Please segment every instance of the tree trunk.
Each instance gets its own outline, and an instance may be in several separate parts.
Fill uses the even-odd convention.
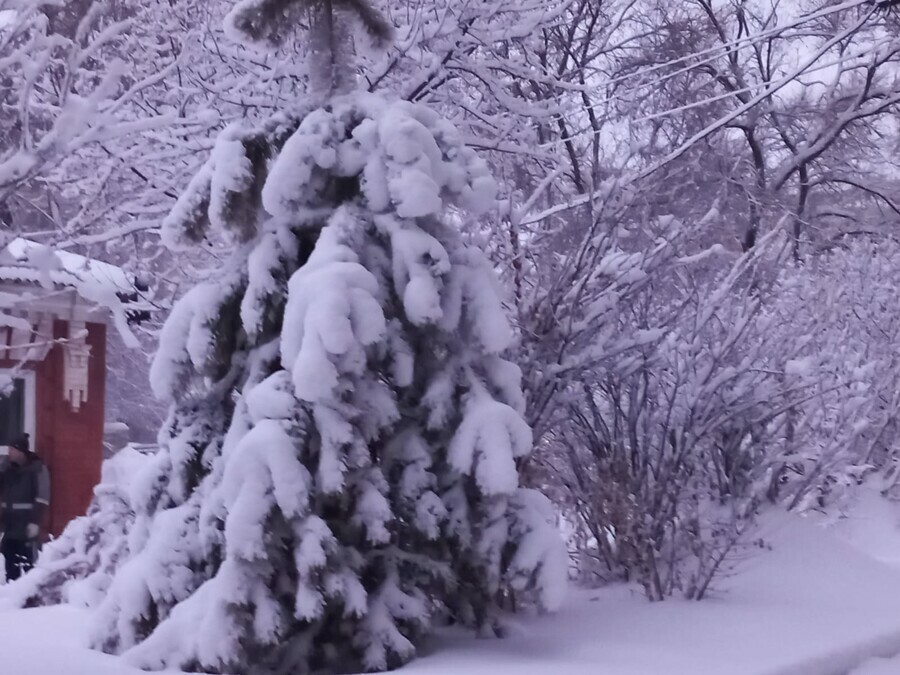
[[[332,0],[322,0],[311,5],[310,12],[309,62],[310,94],[323,100],[352,91],[356,80],[352,65],[353,61],[353,42],[349,27],[349,18],[335,9]]]

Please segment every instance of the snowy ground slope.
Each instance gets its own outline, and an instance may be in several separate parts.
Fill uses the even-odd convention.
[[[858,549],[878,560],[900,569],[900,504],[883,498],[880,494],[877,485],[872,485],[859,491],[853,504],[844,512],[826,519],[822,517],[812,517],[818,522],[827,526],[829,531]]]
[[[829,524],[829,530],[856,548],[885,563],[900,569],[900,508],[895,504],[880,497],[876,488],[862,491],[852,508],[837,522]],[[900,675],[900,655],[892,658],[871,658],[857,669],[852,671],[853,675]],[[899,653],[895,645],[891,640],[886,640],[868,653],[873,654]]]
[[[900,572],[874,560],[808,522],[786,519],[763,527],[763,534],[772,541],[775,550],[746,560],[742,574],[731,579],[719,597],[701,603],[671,602],[652,605],[623,589],[574,594],[564,611],[556,617],[539,619],[524,629],[524,634],[499,643],[450,640],[434,655],[420,660],[408,668],[409,675],[439,675],[453,671],[477,672],[478,666],[491,675],[538,675],[564,665],[567,675],[841,675],[871,654],[888,654],[900,649]]]
[[[515,635],[505,640],[478,640],[460,636],[444,636],[436,640],[427,654],[403,670],[404,675],[448,675],[458,672],[486,675],[541,675],[557,671],[575,675],[843,675],[869,657],[900,652],[900,571],[850,544],[874,546],[873,555],[888,560],[900,560],[900,532],[894,524],[895,509],[882,509],[881,502],[861,502],[861,509],[828,532],[809,519],[786,517],[767,521],[759,533],[772,544],[773,551],[753,555],[742,562],[742,573],[727,580],[721,593],[704,603],[670,602],[652,605],[626,588],[574,593],[558,616],[523,620]],[[138,673],[113,658],[82,648],[87,619],[77,608],[59,608],[0,612],[0,672],[12,675],[130,675]],[[853,675],[900,674],[900,661],[872,660]]]
[[[124,665],[119,659],[86,649],[83,644],[87,627],[84,612],[73,607],[62,606],[12,612],[6,611],[0,612],[0,672],[4,675],[138,675],[144,672]]]

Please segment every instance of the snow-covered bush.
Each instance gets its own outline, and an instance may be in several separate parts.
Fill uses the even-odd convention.
[[[871,472],[886,471],[892,481],[898,467],[897,424],[900,411],[900,363],[895,349],[900,335],[900,316],[896,309],[895,295],[900,279],[900,245],[888,237],[843,240],[782,273],[776,297],[772,301],[775,326],[796,341],[800,358],[789,364],[790,378],[814,383],[816,396],[810,398],[792,416],[789,458],[778,466],[778,492],[791,508],[799,509],[838,506],[851,495],[847,490]]]
[[[696,600],[705,596],[713,582],[748,540],[759,504],[769,496],[772,468],[785,451],[781,439],[788,412],[808,394],[809,385],[785,378],[785,363],[794,357],[794,348],[774,326],[766,305],[767,263],[777,242],[765,241],[752,253],[736,257],[725,273],[697,272],[709,256],[684,253],[684,227],[674,222],[659,236],[636,244],[646,249],[630,252],[611,246],[602,256],[591,284],[593,303],[581,309],[588,317],[601,309],[604,326],[572,353],[569,363],[583,363],[564,391],[565,413],[547,436],[541,459],[543,478],[553,486],[576,526],[577,555],[584,577],[639,581],[650,598],[659,600],[678,592]]]
[[[722,280],[679,265],[700,259],[675,255],[682,244],[676,231],[665,240],[668,251],[647,266],[648,252],[627,254],[610,246],[597,270],[616,269],[615,274],[590,280],[592,305],[603,309],[604,330],[570,354],[583,366],[558,397],[566,409],[547,435],[539,458],[540,480],[549,484],[576,525],[574,540],[582,574],[590,580],[638,580],[654,600],[679,592],[693,598],[703,597],[713,581],[752,539],[754,517],[761,508],[840,508],[867,473],[882,472],[888,491],[896,484],[898,461],[896,441],[900,379],[895,347],[900,328],[892,297],[899,282],[900,245],[888,239],[843,242],[800,263],[781,261],[776,253],[786,249],[776,232],[738,260]],[[659,251],[656,239],[646,250]]]

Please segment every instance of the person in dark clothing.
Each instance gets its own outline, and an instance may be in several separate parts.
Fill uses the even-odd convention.
[[[29,437],[24,433],[10,445],[8,457],[0,467],[0,524],[3,530],[0,552],[4,557],[7,581],[15,580],[33,566],[36,548],[40,538],[40,525],[49,503],[50,489],[49,475],[46,465],[29,449]]]

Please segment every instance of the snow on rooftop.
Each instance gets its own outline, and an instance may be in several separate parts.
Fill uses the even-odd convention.
[[[134,282],[125,271],[115,265],[95,260],[67,251],[59,251],[42,244],[22,238],[16,238],[0,251],[0,281],[39,284],[47,287],[62,286],[74,288],[89,299],[95,299],[98,290],[117,293],[134,293]]]
[[[148,309],[138,299],[136,283],[123,269],[111,264],[95,260],[67,251],[56,250],[43,244],[22,238],[15,238],[4,248],[0,248],[0,283],[38,285],[49,290],[64,288],[72,289],[89,304],[109,310],[115,326],[127,346],[138,348],[139,342],[128,326],[131,321],[140,322]],[[0,309],[10,306],[10,293],[0,293]]]

